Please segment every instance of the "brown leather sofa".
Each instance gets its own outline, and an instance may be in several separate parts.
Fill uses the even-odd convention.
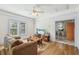
[[[30,42],[19,44],[21,45],[15,46],[11,49],[12,51],[12,55],[37,55],[37,42],[35,41],[30,41]]]

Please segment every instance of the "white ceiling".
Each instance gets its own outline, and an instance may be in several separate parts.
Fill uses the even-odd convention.
[[[36,17],[32,15],[32,11],[34,6],[38,6],[36,7],[40,8],[40,10],[44,11],[44,13],[54,14],[55,13],[67,10],[72,9],[74,9],[79,8],[79,5],[77,4],[68,4],[70,5],[66,4],[37,4],[39,5],[33,4],[0,4],[0,9],[1,9],[11,12],[15,13],[26,16],[31,17]]]

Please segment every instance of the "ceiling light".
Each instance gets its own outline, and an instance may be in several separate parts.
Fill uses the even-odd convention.
[[[44,12],[42,11],[41,10],[38,6],[34,6],[33,8],[32,15],[35,16],[39,16],[41,12],[42,13]]]

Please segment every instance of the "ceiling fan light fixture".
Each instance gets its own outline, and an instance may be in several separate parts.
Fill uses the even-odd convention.
[[[37,7],[34,6],[33,8],[32,15],[35,16],[39,16],[41,12],[42,13],[44,12],[42,11]]]
[[[39,13],[37,12],[33,12],[32,15],[35,16],[39,16]]]

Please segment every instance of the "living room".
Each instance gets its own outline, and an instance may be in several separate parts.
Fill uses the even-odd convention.
[[[79,17],[78,18],[79,14],[79,4],[17,4],[19,5],[15,4],[1,4],[0,7],[0,25],[1,23],[0,28],[0,54],[3,55],[78,55],[79,53],[78,51],[79,47],[79,36],[78,38],[79,33],[78,28],[79,30],[78,24],[79,26],[79,19],[78,21]]]

